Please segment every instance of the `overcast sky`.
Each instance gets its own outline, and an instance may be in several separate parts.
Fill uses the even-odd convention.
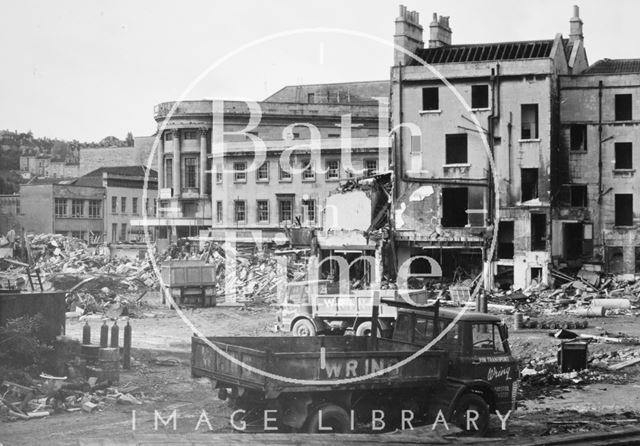
[[[123,139],[128,130],[139,136],[154,132],[153,105],[178,98],[197,77],[222,57],[253,41],[290,30],[309,28],[336,28],[369,34],[392,42],[399,2],[376,0],[211,1],[119,0],[15,1],[3,4],[0,31],[0,129],[32,130],[36,135],[90,141],[113,135]],[[187,98],[263,99],[287,84],[387,79],[392,58],[392,48],[376,41],[340,33],[311,32],[276,38],[253,46],[230,58],[210,73],[188,94]],[[403,3],[418,11],[427,30],[433,11],[450,17],[454,44],[553,38],[556,33],[568,34],[574,0],[517,2],[513,0],[479,1],[411,0]],[[589,0],[579,2],[581,18],[584,22],[585,44],[590,63],[602,58],[640,58],[640,43],[637,26],[640,4],[634,0],[614,1]]]

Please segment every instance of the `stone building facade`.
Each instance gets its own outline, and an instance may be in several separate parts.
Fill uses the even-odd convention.
[[[578,76],[560,76],[560,87],[562,127],[562,175],[565,180],[554,217],[554,230],[553,255],[572,261],[579,261],[585,257],[594,257],[605,265],[609,272],[621,274],[633,274],[640,271],[640,239],[639,235],[640,185],[636,170],[640,164],[640,114],[640,59],[613,60],[605,59],[595,63]]]
[[[457,272],[478,273],[482,270],[489,285],[496,276],[506,275],[518,287],[526,287],[533,278],[547,282],[551,255],[551,205],[560,183],[557,152],[560,130],[559,76],[579,74],[588,67],[577,7],[571,20],[569,39],[559,35],[547,40],[460,45],[452,43],[452,33],[448,17],[434,15],[429,27],[428,47],[424,45],[423,30],[418,13],[401,6],[396,23],[395,43],[418,57],[416,59],[396,49],[391,77],[391,113],[392,127],[405,123],[394,135],[396,186],[395,199],[399,265],[413,256],[427,255],[439,262],[445,275],[454,278]],[[499,225],[497,248],[492,259],[487,256],[494,225]],[[411,268],[413,274],[429,276],[428,262],[417,262]],[[488,154],[493,155],[498,183],[494,182]],[[500,210],[498,220],[494,218],[496,207]]]
[[[161,135],[158,142],[157,160],[160,207],[157,222],[160,239],[191,236],[206,232],[216,239],[223,240],[229,238],[229,231],[239,240],[252,241],[252,231],[258,231],[266,242],[271,240],[290,226],[320,226],[324,203],[328,194],[353,176],[388,170],[388,138],[379,139],[379,98],[385,107],[389,82],[371,82],[292,86],[284,88],[262,102],[252,103],[233,101],[187,101],[179,103],[164,103],[157,106],[155,116]],[[383,113],[384,127],[388,123]],[[288,160],[281,162],[283,153]]]

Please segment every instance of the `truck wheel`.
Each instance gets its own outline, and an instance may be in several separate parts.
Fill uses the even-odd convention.
[[[453,420],[457,427],[461,428],[467,435],[483,436],[488,432],[490,418],[489,407],[483,398],[478,395],[471,393],[463,395],[458,401],[453,416]],[[467,411],[476,411],[478,415],[477,419],[469,422],[469,429],[467,429]],[[475,417],[475,413],[471,413],[471,421]],[[474,422],[478,429],[474,429]]]
[[[356,336],[370,336],[371,334],[371,328],[372,326],[370,321],[365,321],[367,322],[364,322],[359,325],[358,326],[356,330]]]
[[[324,404],[313,409],[305,425],[305,431],[308,433],[344,433],[348,432],[350,425],[349,415],[347,413],[343,408],[333,404]],[[322,412],[321,419],[323,430],[320,430],[320,412]]]
[[[313,324],[309,320],[305,319],[299,319],[294,325],[292,329],[293,336],[316,336],[316,330]]]

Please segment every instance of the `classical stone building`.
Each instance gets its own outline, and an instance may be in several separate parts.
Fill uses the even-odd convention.
[[[560,97],[558,89],[559,76],[579,74],[588,68],[582,33],[582,25],[575,7],[568,39],[559,34],[547,40],[492,43],[453,44],[449,18],[433,15],[426,48],[418,13],[401,6],[396,23],[395,43],[413,54],[415,58],[396,49],[391,77],[391,111],[392,127],[409,123],[394,134],[396,186],[395,199],[399,265],[413,256],[427,255],[439,262],[446,276],[455,277],[455,272],[478,273],[483,269],[489,284],[496,275],[506,275],[518,287],[526,287],[534,277],[546,282],[551,261],[551,205],[561,183],[557,148],[560,142]],[[500,225],[495,256],[488,259],[490,236],[495,225]],[[428,276],[431,270],[427,261],[417,261],[410,266],[413,273]],[[488,153],[493,154],[498,182],[493,181]],[[499,208],[499,220],[494,219],[496,206]]]
[[[237,101],[190,101],[158,104],[154,115],[161,133],[157,153],[158,183],[160,203],[157,223],[160,239],[209,234],[216,239],[227,239],[230,231],[237,239],[252,240],[252,231],[259,231],[267,242],[289,226],[319,226],[326,196],[350,178],[388,169],[388,138],[379,139],[379,98],[385,111],[388,94],[388,81],[292,86],[284,88],[263,101],[251,104]],[[382,112],[382,126],[387,126],[386,112]],[[290,155],[287,161],[280,162],[283,154]]]

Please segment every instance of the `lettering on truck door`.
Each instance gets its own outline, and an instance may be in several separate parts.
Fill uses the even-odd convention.
[[[517,376],[516,366],[511,356],[505,349],[498,327],[493,323],[474,322],[467,325],[467,334],[471,351],[470,356],[465,352],[464,362],[468,362],[469,378],[480,379],[489,382],[497,393],[498,398],[509,398],[511,390]]]

